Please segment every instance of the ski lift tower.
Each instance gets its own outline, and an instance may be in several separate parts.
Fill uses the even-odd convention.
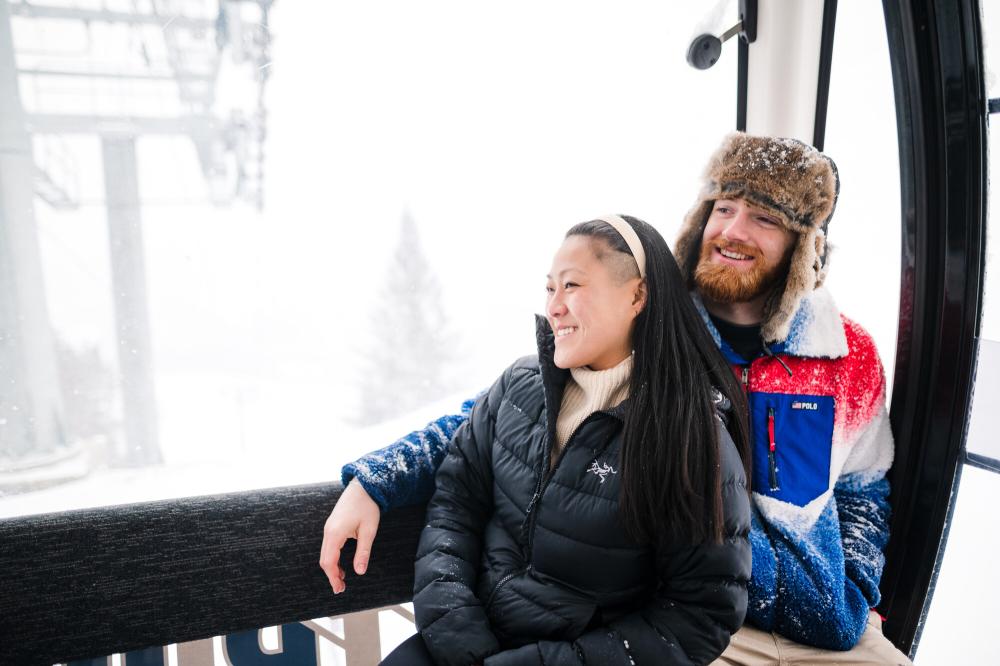
[[[79,206],[73,166],[54,149],[61,135],[97,135],[102,148],[114,307],[124,423],[124,444],[117,452],[117,464],[142,465],[160,462],[136,155],[136,139],[150,135],[174,135],[192,139],[213,202],[221,206],[240,198],[262,208],[263,156],[266,121],[263,94],[270,70],[268,13],[274,0],[156,0],[51,2],[0,0],[0,464],[20,461],[26,465],[69,446],[63,432],[54,345],[48,317],[33,206],[36,198],[60,210]],[[256,89],[254,99],[222,116],[216,107],[221,68],[227,61],[250,70]],[[87,103],[69,106],[65,99],[81,92]],[[73,36],[77,46],[67,51],[60,36]]]

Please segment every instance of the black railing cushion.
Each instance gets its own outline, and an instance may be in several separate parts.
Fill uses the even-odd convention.
[[[410,507],[383,515],[368,574],[357,577],[350,566],[355,542],[350,541],[341,558],[348,573],[346,593],[334,595],[318,563],[323,526],[342,489],[338,484],[320,484],[118,506],[0,520],[0,664],[51,664],[215,636],[267,626],[376,608],[410,600],[413,583],[413,559],[426,507]]]

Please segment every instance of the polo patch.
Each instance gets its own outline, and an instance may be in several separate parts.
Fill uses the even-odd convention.
[[[830,488],[831,450],[835,416],[835,399],[831,396],[755,392],[749,396],[752,437],[752,484],[754,492],[804,508]]]

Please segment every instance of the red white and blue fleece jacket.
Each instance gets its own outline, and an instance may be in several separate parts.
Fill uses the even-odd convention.
[[[886,410],[884,373],[873,340],[860,326],[840,314],[827,291],[821,287],[804,298],[792,322],[788,338],[769,347],[769,353],[747,362],[722,339],[697,296],[694,301],[724,355],[729,359],[748,392],[753,445],[752,484],[754,502],[750,537],[753,553],[747,622],[801,643],[827,649],[846,650],[854,646],[865,629],[869,610],[879,602],[879,586],[888,534],[888,483],[885,477],[893,458],[893,441]],[[469,400],[458,415],[442,417],[385,448],[369,454],[342,468],[344,485],[355,477],[383,510],[428,501],[434,489],[434,476],[455,430],[467,417],[473,400]]]

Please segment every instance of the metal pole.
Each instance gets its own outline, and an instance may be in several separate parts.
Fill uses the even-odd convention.
[[[57,366],[47,307],[33,204],[33,176],[35,172],[30,135],[26,129],[20,97],[8,2],[0,0],[0,467],[9,466],[33,454],[50,452],[66,444],[61,421],[62,409]]]
[[[158,441],[158,423],[152,364],[152,345],[148,312],[143,240],[134,136],[117,136],[105,135],[102,140],[113,290],[118,347],[119,368],[122,391],[125,443],[120,462],[136,466],[161,463],[162,459]]]

